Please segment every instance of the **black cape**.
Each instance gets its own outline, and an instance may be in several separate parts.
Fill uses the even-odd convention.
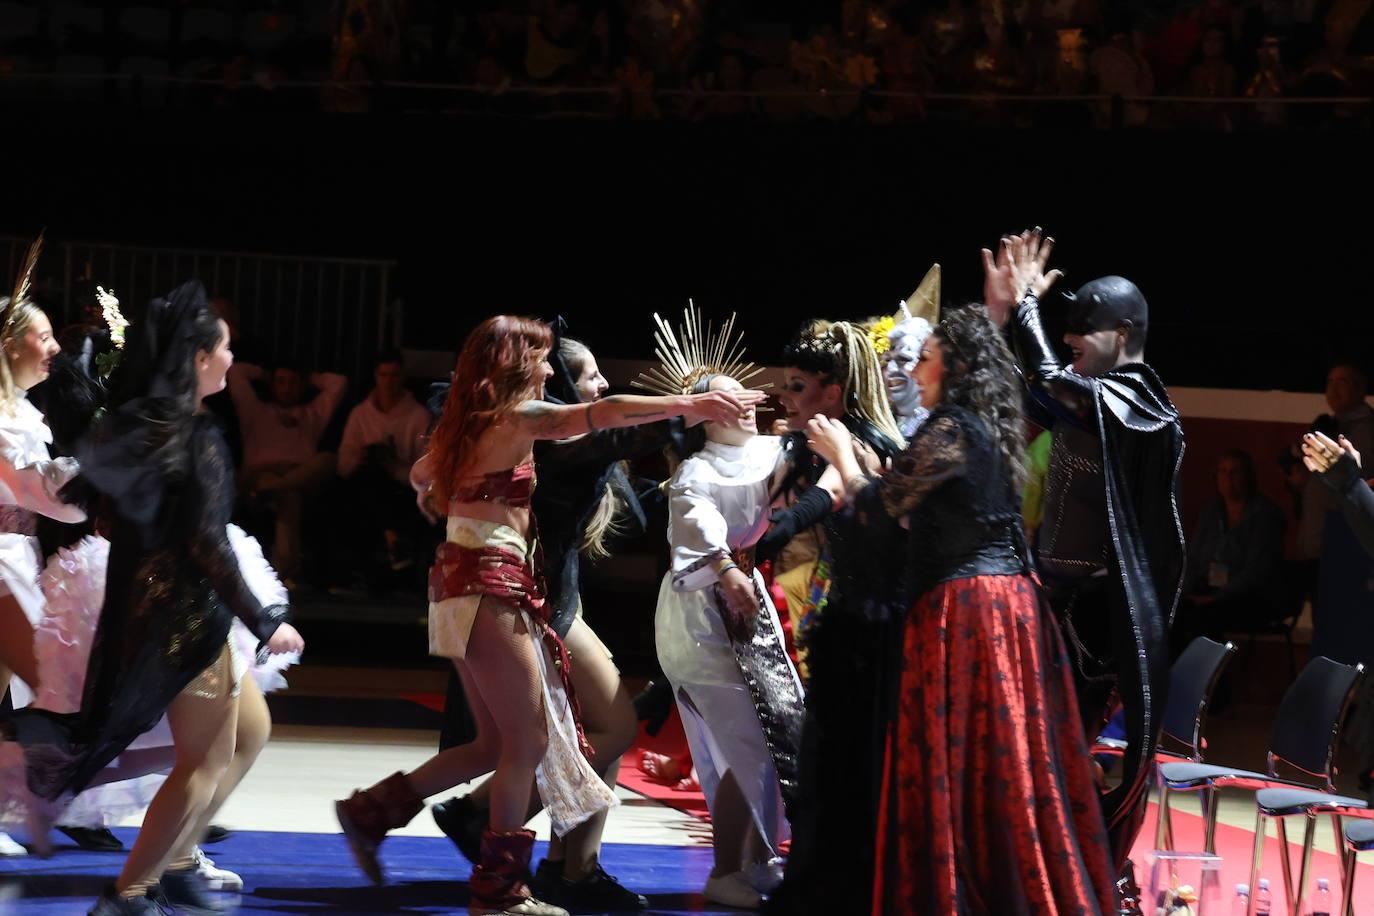
[[[1180,474],[1185,440],[1179,416],[1156,372],[1144,363],[1127,364],[1095,378],[1084,377],[1060,366],[1042,329],[1037,299],[1028,296],[1017,311],[1016,342],[1030,390],[1034,419],[1047,429],[1060,422],[1077,423],[1096,433],[1101,443],[1110,544],[1107,611],[1111,645],[1090,648],[1114,660],[1116,688],[1124,709],[1128,748],[1123,758],[1122,783],[1103,797],[1104,813],[1117,862],[1123,863],[1144,816],[1150,778],[1165,706],[1169,672],[1168,631],[1182,590],[1186,552],[1179,508]],[[1083,709],[1085,720],[1096,711]]]

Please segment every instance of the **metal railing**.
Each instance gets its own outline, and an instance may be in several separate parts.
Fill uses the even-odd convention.
[[[164,73],[63,73],[18,71],[0,74],[0,98],[15,101],[85,100],[148,107],[188,108],[203,105],[208,93],[233,95],[248,109],[260,103],[274,110],[427,111],[445,114],[535,118],[707,120],[745,115],[763,121],[854,119],[885,124],[936,122],[1005,124],[1019,120],[1059,123],[1063,114],[1079,114],[1086,120],[1073,126],[1187,128],[1214,131],[1273,129],[1318,121],[1374,128],[1374,98],[1361,94],[1341,96],[1204,97],[1183,95],[1127,96],[1096,93],[1003,94],[893,90],[844,86],[821,88],[788,86],[772,89],[631,88],[615,84],[584,86],[509,84],[494,86],[411,80],[342,81],[304,78],[267,78],[238,81]]]
[[[140,246],[103,242],[49,240],[37,270],[34,293],[58,327],[81,320],[93,301],[96,284],[116,292],[128,316],[135,321],[144,302],[191,278],[201,279],[210,295],[231,302],[243,355],[267,364],[288,361],[314,369],[330,369],[358,378],[366,377],[376,351],[399,340],[401,310],[392,293],[395,261],[371,259],[312,257],[251,252]],[[32,239],[0,236],[8,278],[16,274]]]

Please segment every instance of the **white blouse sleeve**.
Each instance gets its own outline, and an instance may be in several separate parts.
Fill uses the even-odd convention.
[[[61,501],[58,494],[62,487],[80,472],[76,459],[41,457],[36,456],[34,446],[22,432],[0,425],[0,504],[15,505],[65,523],[78,523],[87,519],[84,510]]]
[[[727,523],[707,488],[698,481],[675,482],[670,489],[670,527],[673,586],[677,591],[692,591],[707,587],[719,581],[718,567],[730,556]]]

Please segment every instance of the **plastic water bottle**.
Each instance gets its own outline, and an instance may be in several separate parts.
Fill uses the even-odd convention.
[[[1248,912],[1249,892],[1249,888],[1248,884],[1241,883],[1236,885],[1231,912],[1232,916],[1247,916]]]
[[[1270,916],[1272,909],[1272,898],[1268,879],[1261,878],[1259,881],[1259,887],[1256,894],[1255,909],[1255,916]]]
[[[1318,879],[1316,892],[1313,898],[1309,912],[1309,916],[1331,916],[1333,911],[1332,898],[1328,879]]]

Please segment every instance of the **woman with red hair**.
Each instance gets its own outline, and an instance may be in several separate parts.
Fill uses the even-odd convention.
[[[430,652],[454,661],[478,725],[476,741],[444,750],[408,774],[398,773],[336,805],[339,821],[361,867],[376,882],[383,878],[376,851],[388,831],[406,824],[424,807],[421,800],[491,771],[490,820],[470,882],[470,913],[524,916],[567,916],[564,910],[535,900],[526,882],[534,834],[525,828],[531,782],[535,782],[558,835],[617,802],[591,767],[569,679],[570,657],[548,622],[537,537],[529,506],[534,486],[534,441],[567,438],[596,430],[637,425],[675,416],[721,422],[741,416],[763,397],[755,391],[712,391],[697,395],[658,397],[618,395],[569,406],[542,400],[553,334],[545,324],[519,317],[495,316],[480,324],[464,342],[441,419],[426,453],[412,473],[429,508],[447,515],[447,536],[430,574]]]

